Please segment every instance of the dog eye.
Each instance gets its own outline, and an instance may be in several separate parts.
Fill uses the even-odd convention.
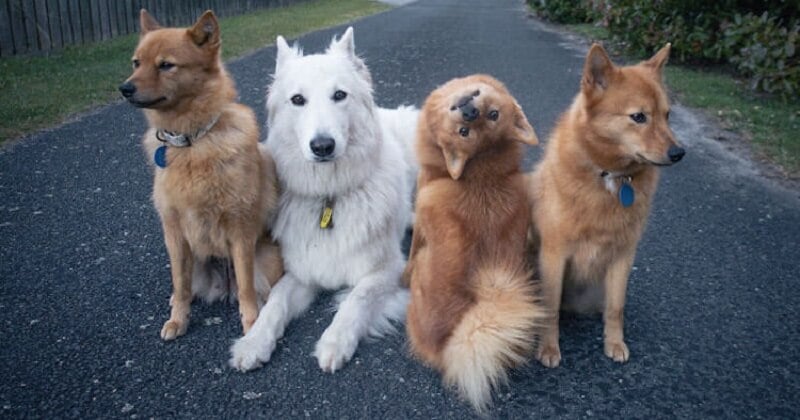
[[[631,119],[638,124],[642,124],[646,122],[647,118],[645,114],[640,112],[639,113],[635,113],[630,115]]]
[[[171,69],[175,66],[174,64],[166,61],[162,61],[159,65],[159,70],[163,71],[167,71]]]
[[[496,110],[491,110],[488,115],[488,119],[492,120],[493,121],[497,121],[499,117],[499,112]]]
[[[291,103],[297,106],[302,106],[306,103],[306,99],[301,95],[297,94],[291,97]]]
[[[337,102],[344,100],[347,96],[347,93],[341,90],[336,90],[333,96],[333,100]]]
[[[132,59],[132,65],[134,69],[137,69],[140,65],[140,61],[138,59],[134,59],[133,61]]]
[[[459,134],[463,137],[467,137],[468,136],[470,131],[468,127],[461,127],[459,130]]]

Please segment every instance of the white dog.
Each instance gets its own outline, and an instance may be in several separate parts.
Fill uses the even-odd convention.
[[[298,49],[289,47],[283,37],[277,37],[276,71],[267,98],[269,132],[267,145],[274,156],[282,189],[281,205],[272,232],[281,245],[285,264],[285,274],[273,288],[252,329],[232,346],[230,366],[243,371],[253,369],[268,361],[288,323],[306,311],[320,289],[350,288],[342,300],[332,322],[316,344],[315,354],[321,369],[333,373],[351,359],[360,340],[369,334],[378,335],[393,329],[392,322],[404,320],[409,293],[399,285],[404,262],[400,246],[406,227],[410,225],[411,209],[409,186],[413,185],[415,163],[411,161],[418,111],[407,107],[391,110],[378,109],[373,101],[371,78],[363,61],[355,55],[352,27],[338,40],[334,39],[325,53],[306,56]]]

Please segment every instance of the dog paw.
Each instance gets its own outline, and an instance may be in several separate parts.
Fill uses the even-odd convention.
[[[246,337],[242,337],[235,342],[230,349],[231,357],[228,364],[233,368],[243,372],[255,369],[260,367],[265,363],[269,361],[271,354],[275,347],[275,342],[271,340],[265,343]]]
[[[612,359],[616,362],[623,363],[629,361],[629,350],[626,344],[622,341],[615,342],[604,342],[604,351],[606,356]]]
[[[355,352],[357,345],[357,340],[348,339],[341,337],[336,337],[326,331],[316,345],[314,355],[318,360],[319,366],[323,371],[333,373],[343,367],[352,357]]]
[[[561,356],[559,346],[546,345],[539,348],[536,355],[537,361],[538,359],[543,366],[550,368],[554,368],[559,366],[561,360]]]
[[[160,334],[161,338],[165,341],[170,341],[176,339],[176,338],[185,334],[187,330],[188,326],[188,321],[180,322],[170,319],[163,326]]]

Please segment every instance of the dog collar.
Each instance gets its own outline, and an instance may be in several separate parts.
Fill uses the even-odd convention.
[[[208,124],[197,131],[194,135],[183,133],[178,133],[163,129],[156,130],[156,138],[160,141],[174,147],[187,147],[191,146],[193,141],[198,139],[210,131],[218,121],[221,115],[217,114]]]
[[[626,208],[631,206],[635,201],[635,191],[632,185],[632,175],[616,174],[606,171],[602,171],[600,175],[603,178],[606,189],[613,194],[616,194],[621,205]],[[621,179],[619,188],[616,187],[616,179]]]
[[[156,132],[156,138],[164,144],[156,149],[154,156],[154,161],[157,166],[161,168],[166,168],[167,164],[166,157],[166,149],[168,145],[174,147],[179,147],[179,148],[191,146],[193,141],[198,139],[210,131],[218,121],[221,115],[217,115],[212,119],[210,123],[200,129],[193,135],[182,133],[177,133],[163,129],[158,129]]]

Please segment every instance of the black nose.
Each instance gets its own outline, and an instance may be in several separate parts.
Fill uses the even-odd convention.
[[[470,103],[467,103],[460,107],[464,121],[469,122],[476,120],[479,117],[480,111]]]
[[[133,83],[129,82],[125,82],[119,86],[119,89],[122,94],[125,98],[129,98],[133,95],[134,95],[136,91],[136,87]]]
[[[310,142],[310,146],[312,151],[314,155],[321,158],[325,158],[329,157],[333,154],[335,147],[335,139],[325,136],[317,136]]]
[[[671,162],[675,163],[679,161],[683,158],[685,154],[685,150],[683,148],[676,146],[671,146],[668,151],[668,156]]]

